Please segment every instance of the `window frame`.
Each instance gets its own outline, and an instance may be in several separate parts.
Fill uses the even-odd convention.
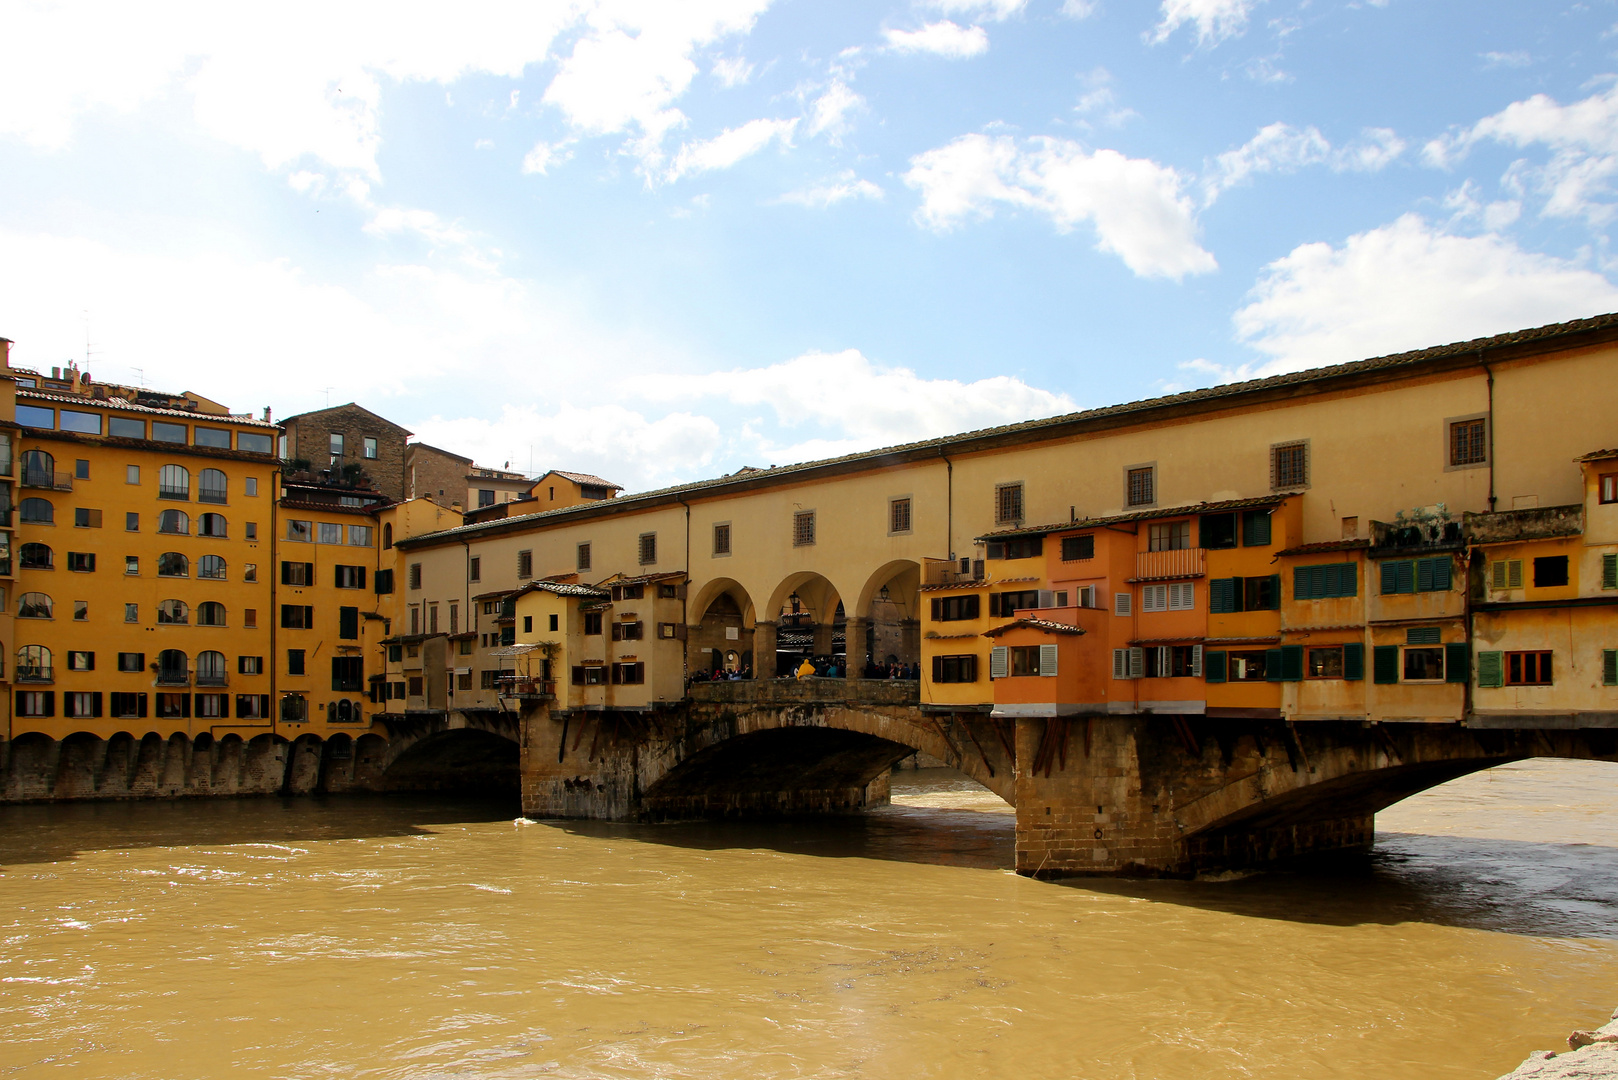
[[[995,484],[994,495],[994,520],[996,525],[1012,525],[1021,524],[1026,518],[1026,496],[1023,480],[999,482]]]
[[[910,535],[914,529],[914,513],[913,496],[909,494],[890,496],[888,503],[888,535]],[[899,518],[902,507],[903,523],[901,528]]]
[[[1270,487],[1272,491],[1286,491],[1306,489],[1310,486],[1312,459],[1310,439],[1303,439],[1271,444],[1269,449],[1270,467]],[[1291,477],[1283,477],[1282,462],[1282,454],[1292,451],[1301,451],[1301,480],[1287,482]]]
[[[1126,465],[1123,469],[1123,484],[1124,506],[1128,508],[1149,508],[1158,505],[1159,493],[1156,475],[1157,463],[1153,461]],[[1137,499],[1135,481],[1137,474],[1143,474],[1145,478],[1145,498]]]
[[[1492,427],[1489,414],[1485,411],[1444,418],[1442,430],[1444,471],[1453,471],[1489,467],[1492,447]],[[1455,432],[1458,425],[1481,422],[1481,457],[1475,461],[1456,462],[1456,441]]]

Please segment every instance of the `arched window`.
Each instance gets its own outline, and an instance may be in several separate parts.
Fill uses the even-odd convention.
[[[198,502],[227,503],[228,483],[226,474],[218,469],[209,468],[201,471],[199,475]]]
[[[199,558],[197,565],[197,578],[202,579],[224,580],[226,576],[226,562],[223,558],[216,555],[204,555]]]
[[[53,552],[49,546],[41,543],[23,543],[20,548],[20,566],[24,569],[53,569]]]
[[[226,610],[223,604],[215,601],[207,601],[198,605],[197,612],[196,624],[200,626],[226,626]]]
[[[179,650],[163,650],[158,655],[158,684],[171,684],[185,685],[189,680],[189,666],[187,654]]]
[[[159,517],[158,532],[177,535],[189,535],[189,517],[185,512],[173,509],[161,511]]]
[[[18,651],[16,677],[18,682],[27,682],[50,681],[53,677],[51,650],[46,647],[38,645],[22,646]]]
[[[391,549],[393,545],[393,527],[391,523],[385,523],[382,532],[384,549]]]
[[[47,594],[36,592],[23,593],[19,598],[18,618],[53,618],[53,601]]]
[[[172,577],[189,577],[189,560],[185,554],[177,552],[165,552],[159,556],[157,564],[157,576]]]
[[[54,524],[54,509],[52,503],[45,499],[36,497],[30,497],[22,500],[19,506],[20,520],[24,523]]]
[[[354,719],[353,712],[353,708],[350,702],[344,698],[335,703],[335,721],[343,723],[350,722]]]
[[[160,602],[157,614],[157,623],[162,624],[186,624],[189,620],[189,611],[187,606],[183,601],[176,599],[168,599]]]
[[[55,473],[54,458],[50,453],[40,450],[30,450],[22,453],[20,462],[22,467],[21,482],[24,487],[36,487],[51,488],[55,486]]]
[[[205,513],[200,516],[198,524],[198,535],[202,536],[223,538],[227,536],[227,521],[224,516],[216,513]]]
[[[223,686],[227,684],[226,659],[223,653],[215,651],[205,651],[198,654],[196,669],[196,683],[200,686]]]
[[[159,497],[171,499],[190,499],[190,474],[184,467],[176,465],[166,465],[161,468],[159,475]]]

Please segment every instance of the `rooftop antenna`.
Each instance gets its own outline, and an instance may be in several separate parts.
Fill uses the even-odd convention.
[[[85,327],[85,350],[84,371],[88,372],[91,367],[92,348],[91,333],[91,319],[89,309],[84,309]]]
[[[130,369],[134,371],[137,377],[137,384],[139,388],[143,389],[145,388],[144,369],[139,367]]]
[[[325,396],[325,401],[326,407],[330,408],[330,397],[331,387],[324,388]]]

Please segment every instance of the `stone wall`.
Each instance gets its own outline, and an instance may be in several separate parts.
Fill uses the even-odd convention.
[[[353,403],[297,415],[283,421],[287,442],[287,458],[308,460],[315,471],[327,468],[330,462],[330,434],[337,433],[344,435],[344,454],[340,464],[359,464],[369,477],[375,489],[396,501],[405,498],[405,463],[407,430]],[[363,457],[365,437],[376,438],[378,445],[378,458],[369,460]]]
[[[409,446],[406,456],[407,497],[427,497],[446,507],[461,503],[462,510],[467,509],[468,485],[467,475],[472,465],[470,460],[424,444],[416,443]]]

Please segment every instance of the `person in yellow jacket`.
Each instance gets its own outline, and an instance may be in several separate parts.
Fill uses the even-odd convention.
[[[800,680],[815,674],[815,668],[810,659],[805,658],[796,671],[796,677]]]

